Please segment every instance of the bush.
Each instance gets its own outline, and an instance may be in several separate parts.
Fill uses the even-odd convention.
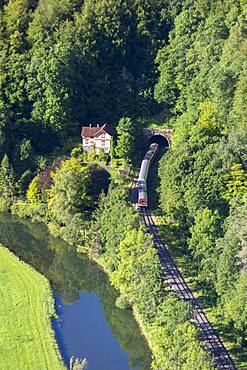
[[[84,146],[80,145],[76,147],[71,150],[71,157],[77,158],[79,157],[83,157],[84,154],[83,147]]]
[[[120,295],[116,300],[115,304],[117,305],[115,306],[121,309],[126,309],[130,307],[130,306],[129,302],[128,297],[127,297],[124,295]]]
[[[108,156],[107,152],[106,154],[102,148],[100,148],[98,156],[99,162],[104,163],[102,164],[106,164],[107,162]]]
[[[35,204],[31,204],[26,202],[18,201],[11,206],[11,213],[23,218],[30,218],[34,221],[38,222],[45,221],[47,216],[47,209],[46,205],[37,203]]]
[[[28,187],[26,195],[27,199],[30,203],[38,203],[42,202],[43,199],[42,192],[39,186],[39,176],[37,176],[33,178]]]
[[[0,212],[5,212],[9,210],[9,205],[10,207],[8,200],[5,198],[4,197],[0,197]]]

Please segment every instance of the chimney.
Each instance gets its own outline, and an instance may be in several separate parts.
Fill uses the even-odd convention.
[[[97,127],[99,127],[99,124],[97,124]]]
[[[90,123],[89,125],[90,129],[92,126]]]

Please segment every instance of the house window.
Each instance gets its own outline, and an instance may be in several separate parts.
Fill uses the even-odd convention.
[[[105,140],[101,140],[101,145],[102,147],[105,146]]]
[[[105,133],[102,133],[101,137],[104,138],[105,138]]]
[[[85,139],[85,144],[88,144],[89,142],[89,140],[87,139]]]

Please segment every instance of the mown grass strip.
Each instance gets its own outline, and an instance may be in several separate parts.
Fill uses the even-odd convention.
[[[0,244],[0,369],[10,370],[14,369],[19,370],[60,370],[65,368],[61,358],[51,325],[51,317],[55,314],[54,303],[50,287],[48,282],[45,278],[30,267],[22,262]]]

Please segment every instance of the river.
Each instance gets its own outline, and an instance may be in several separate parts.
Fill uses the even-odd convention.
[[[118,309],[115,305],[115,300],[118,294],[110,284],[106,274],[93,262],[87,256],[79,254],[74,249],[64,242],[51,236],[45,226],[8,214],[0,213],[0,243],[6,246],[22,260],[29,264],[42,274],[48,278],[53,289],[58,318],[53,320],[53,325],[58,344],[65,363],[68,367],[71,356],[82,358],[86,357],[88,361],[87,370],[150,370],[151,355],[145,339],[142,335],[131,311]]]

